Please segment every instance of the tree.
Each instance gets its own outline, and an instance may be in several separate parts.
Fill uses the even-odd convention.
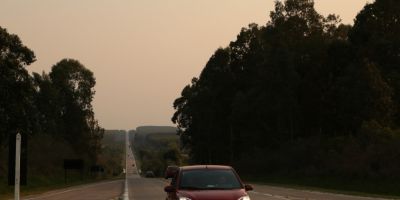
[[[368,171],[360,166],[373,164],[374,174],[384,161],[371,152],[379,148],[380,156],[387,152],[392,152],[384,160],[398,156],[399,149],[391,149],[398,143],[395,134],[400,121],[400,76],[398,72],[400,50],[399,41],[398,11],[400,3],[393,0],[378,0],[373,4],[367,5],[357,18],[354,28],[348,25],[340,24],[340,18],[335,15],[321,16],[314,8],[314,0],[286,0],[276,2],[274,11],[270,15],[271,19],[265,27],[250,23],[249,28],[243,28],[235,40],[230,43],[228,47],[218,49],[209,60],[198,78],[193,78],[192,83],[184,88],[181,95],[174,103],[175,113],[172,119],[178,126],[181,139],[195,163],[227,163],[241,167],[271,171],[272,173],[325,174],[329,175],[332,170],[342,175],[346,175],[356,172],[369,177]],[[397,168],[396,163],[384,169]]]
[[[92,72],[86,68],[76,60],[65,59],[56,64],[49,75],[43,72],[42,74],[35,73],[31,76],[25,68],[35,61],[35,55],[30,49],[23,45],[18,36],[7,33],[6,29],[0,28],[0,146],[8,144],[9,150],[9,184],[13,184],[14,180],[15,146],[15,136],[18,131],[22,134],[21,163],[21,183],[26,184],[27,160],[27,154],[28,150],[27,140],[31,138],[38,143],[39,134],[49,134],[42,138],[52,138],[51,141],[62,141],[61,144],[67,143],[62,140],[67,140],[76,152],[75,153],[82,156],[82,159],[95,163],[101,146],[100,142],[104,132],[95,118],[91,103],[92,103],[94,93],[95,79]],[[9,140],[8,143],[4,143],[5,138]],[[29,166],[32,169],[39,166]]]
[[[93,115],[91,116],[90,116],[88,121],[89,129],[89,148],[88,146],[89,152],[89,157],[91,158],[91,162],[93,163],[97,163],[99,153],[100,154],[101,153],[102,145],[101,141],[104,135],[105,131],[105,129],[100,126],[98,120],[95,119]]]
[[[396,124],[400,124],[400,70],[398,66],[400,65],[400,14],[400,2],[395,0],[376,0],[374,3],[366,5],[362,11],[357,15],[354,26],[350,32],[349,37],[351,42],[357,50],[357,54],[360,59],[364,59],[366,58],[375,64],[382,74],[385,80],[393,89],[395,105],[395,120]]]
[[[35,55],[30,49],[23,45],[21,41],[17,35],[9,34],[6,29],[0,27],[0,145],[2,144],[4,139],[10,135],[14,136],[17,131],[20,131],[24,133],[30,133],[35,124],[33,108],[35,107],[32,105],[33,89],[31,79],[25,67],[29,65],[35,61]]]
[[[25,67],[29,65],[35,61],[35,55],[30,49],[23,45],[21,41],[17,35],[9,34],[6,29],[0,27],[0,145],[3,145],[3,140],[8,138],[9,154],[9,184],[14,183],[14,174],[11,172],[15,165],[15,137],[18,131],[22,135],[21,154],[21,183],[26,185],[27,165],[27,143],[28,135],[31,135],[37,127],[36,113],[37,114],[33,100],[34,90],[31,79]]]
[[[56,89],[51,80],[49,75],[44,72],[41,75],[37,73],[33,73],[34,86],[36,91],[35,100],[35,104],[37,108],[39,113],[40,133],[48,134],[55,136],[63,136],[58,132],[63,126],[63,122],[59,114],[62,106],[59,98],[60,92]]]
[[[64,98],[72,101],[70,102],[77,105],[81,109],[86,112],[91,112],[92,108],[91,103],[95,94],[94,87],[96,83],[95,79],[92,72],[83,66],[79,61],[71,59],[63,59],[52,67],[52,70],[49,75],[53,83],[60,91]]]
[[[53,66],[52,70],[49,75],[53,88],[57,94],[57,101],[55,108],[57,111],[55,119],[60,119],[56,134],[60,134],[75,147],[76,151],[82,153],[86,153],[92,159],[96,160],[95,156],[99,150],[100,146],[99,140],[101,139],[104,131],[98,124],[94,117],[93,108],[91,104],[95,93],[94,88],[96,82],[92,72],[83,66],[79,61],[70,59],[64,59]]]
[[[271,20],[266,26],[260,27],[255,24],[250,24],[248,28],[243,28],[237,38],[226,49],[218,49],[208,62],[199,77],[182,91],[182,96],[175,101],[174,106],[176,112],[173,118],[173,122],[178,124],[181,137],[185,144],[190,147],[194,160],[201,162],[229,162],[256,151],[266,151],[280,148],[283,142],[295,140],[299,138],[326,135],[334,135],[338,130],[333,124],[340,120],[335,112],[337,105],[329,98],[333,93],[339,77],[344,75],[335,71],[341,70],[351,62],[346,55],[339,67],[333,61],[341,59],[332,57],[344,50],[348,50],[347,35],[350,26],[338,25],[341,19],[335,15],[324,17],[316,12],[313,1],[307,0],[287,0],[283,2],[276,1],[275,10],[270,14]],[[244,150],[237,147],[241,146],[249,146]],[[221,147],[224,142],[229,144]],[[269,145],[264,145],[267,140]],[[345,131],[350,127],[344,127]]]
[[[392,97],[392,89],[385,81],[376,65],[365,60],[357,63],[352,63],[347,66],[342,76],[338,79],[332,92],[334,95],[330,96],[336,103],[335,108],[337,113],[332,122],[335,122],[336,130],[342,134],[350,134],[354,135],[358,133],[364,122],[373,121],[377,122],[382,126],[389,126],[392,124],[394,103]],[[353,78],[357,76],[357,80]]]

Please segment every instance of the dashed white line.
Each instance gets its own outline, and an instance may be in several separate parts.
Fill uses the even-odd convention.
[[[128,185],[127,177],[126,176],[125,183],[124,193],[123,196],[123,200],[129,200],[129,196]]]

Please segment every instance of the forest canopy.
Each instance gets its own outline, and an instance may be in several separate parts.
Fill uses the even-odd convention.
[[[191,156],[193,163],[232,164],[243,171],[275,174],[279,173],[299,175],[320,175],[351,177],[389,178],[400,177],[400,41],[400,1],[392,0],[378,0],[365,6],[356,17],[354,26],[342,24],[339,16],[333,14],[324,16],[315,11],[313,0],[286,0],[276,1],[275,8],[270,14],[270,20],[264,27],[253,23],[241,30],[236,39],[226,47],[217,49],[207,63],[199,76],[192,79],[191,83],[183,89],[180,97],[176,99],[173,105],[176,111],[172,118],[173,122],[177,124],[182,143]]]

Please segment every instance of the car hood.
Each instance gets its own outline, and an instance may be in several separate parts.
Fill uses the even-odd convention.
[[[232,190],[180,190],[178,194],[179,196],[183,196],[191,199],[192,200],[237,200],[241,197],[246,196],[247,194],[244,189],[236,189]]]

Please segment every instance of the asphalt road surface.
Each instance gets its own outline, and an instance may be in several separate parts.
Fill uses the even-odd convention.
[[[117,200],[121,194],[124,183],[124,180],[117,180],[115,181],[111,181],[92,184],[82,186],[72,187],[60,190],[56,190],[39,195],[33,196],[23,197],[20,199],[29,200],[101,200]]]
[[[127,170],[126,180],[120,180],[104,182],[69,188],[62,190],[51,191],[41,195],[21,198],[27,200],[116,200],[125,197],[130,200],[164,200],[165,198],[164,186],[168,184],[166,180],[155,178],[141,178],[138,174],[135,161],[134,156],[131,150],[129,142],[126,142],[126,172]],[[259,185],[253,185],[255,191],[250,191],[249,194],[252,200],[376,200],[381,198],[373,198],[352,196],[348,195],[334,194],[311,191],[307,191]],[[127,182],[127,188],[125,185]]]

